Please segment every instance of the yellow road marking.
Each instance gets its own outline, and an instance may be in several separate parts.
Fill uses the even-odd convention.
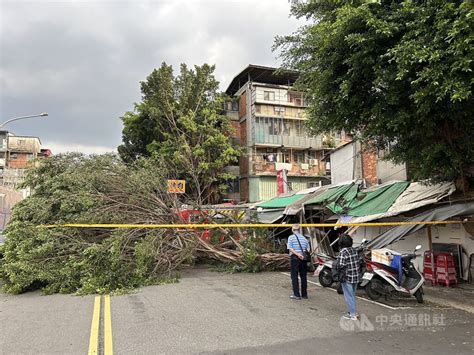
[[[203,229],[226,228],[290,228],[291,225],[287,224],[61,224],[59,225],[43,225],[38,227],[51,228],[59,228],[63,227],[76,228],[166,228]],[[359,226],[363,227],[374,226],[389,226],[412,225],[440,225],[455,224],[474,223],[474,221],[465,221],[447,220],[445,221],[415,221],[393,222],[377,222],[355,223],[303,223],[299,225],[302,227],[348,227]]]
[[[90,355],[94,355],[98,354],[99,336],[100,309],[101,297],[102,296],[96,296],[95,299],[94,303],[93,316],[91,326],[89,346],[89,349],[88,354]]]
[[[113,355],[112,330],[111,315],[110,299],[110,295],[106,295],[104,301],[104,355]]]

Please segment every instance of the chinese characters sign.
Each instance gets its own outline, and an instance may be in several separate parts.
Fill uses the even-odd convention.
[[[185,187],[186,183],[185,180],[167,180],[168,188],[168,193],[185,193]]]

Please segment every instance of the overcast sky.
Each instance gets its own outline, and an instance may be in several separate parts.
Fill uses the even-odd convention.
[[[91,1],[44,1],[0,0],[0,57],[0,103],[1,123],[12,117],[48,112],[50,117],[23,120],[9,124],[4,128],[18,135],[32,135],[41,137],[43,146],[52,149],[53,153],[76,151],[101,153],[114,150],[121,142],[122,125],[119,118],[124,112],[133,108],[133,103],[140,100],[139,82],[164,61],[178,68],[179,63],[196,64],[211,63],[216,65],[216,76],[224,90],[234,76],[250,63],[271,66],[279,65],[275,53],[271,52],[274,36],[292,33],[300,25],[297,20],[289,17],[289,4],[287,0],[248,0],[126,1],[99,0]]]

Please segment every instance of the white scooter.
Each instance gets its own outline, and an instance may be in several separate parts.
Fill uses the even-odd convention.
[[[418,303],[423,303],[423,291],[422,286],[425,280],[422,275],[415,267],[411,261],[416,258],[416,251],[420,250],[422,245],[417,245],[413,254],[403,254],[401,260],[403,273],[401,282],[399,282],[399,274],[398,270],[389,266],[369,260],[367,257],[365,261],[367,268],[366,272],[363,274],[361,286],[365,286],[366,294],[373,300],[377,300],[383,295],[388,296],[396,294],[404,296],[414,296]]]
[[[336,257],[330,256],[323,254],[317,254],[316,257],[318,265],[313,275],[318,278],[320,284],[324,287],[330,287],[334,282],[332,275],[332,269],[334,264],[336,260]],[[364,238],[356,249],[362,258],[362,254],[365,250],[366,245],[368,241]],[[337,289],[338,293],[342,294],[342,288],[339,284]],[[338,239],[331,244],[331,246],[338,241]]]

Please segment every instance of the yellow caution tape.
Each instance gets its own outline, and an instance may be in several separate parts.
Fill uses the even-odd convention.
[[[56,225],[43,225],[38,227],[49,228],[117,228],[128,229],[135,228],[140,229],[149,228],[188,229],[205,229],[228,228],[290,228],[293,224],[60,224]],[[418,221],[396,222],[378,222],[356,223],[306,223],[298,224],[302,227],[352,227],[357,226],[361,227],[376,226],[390,226],[413,225],[443,225],[454,224],[473,223],[474,221],[453,221],[447,220],[445,221]]]

